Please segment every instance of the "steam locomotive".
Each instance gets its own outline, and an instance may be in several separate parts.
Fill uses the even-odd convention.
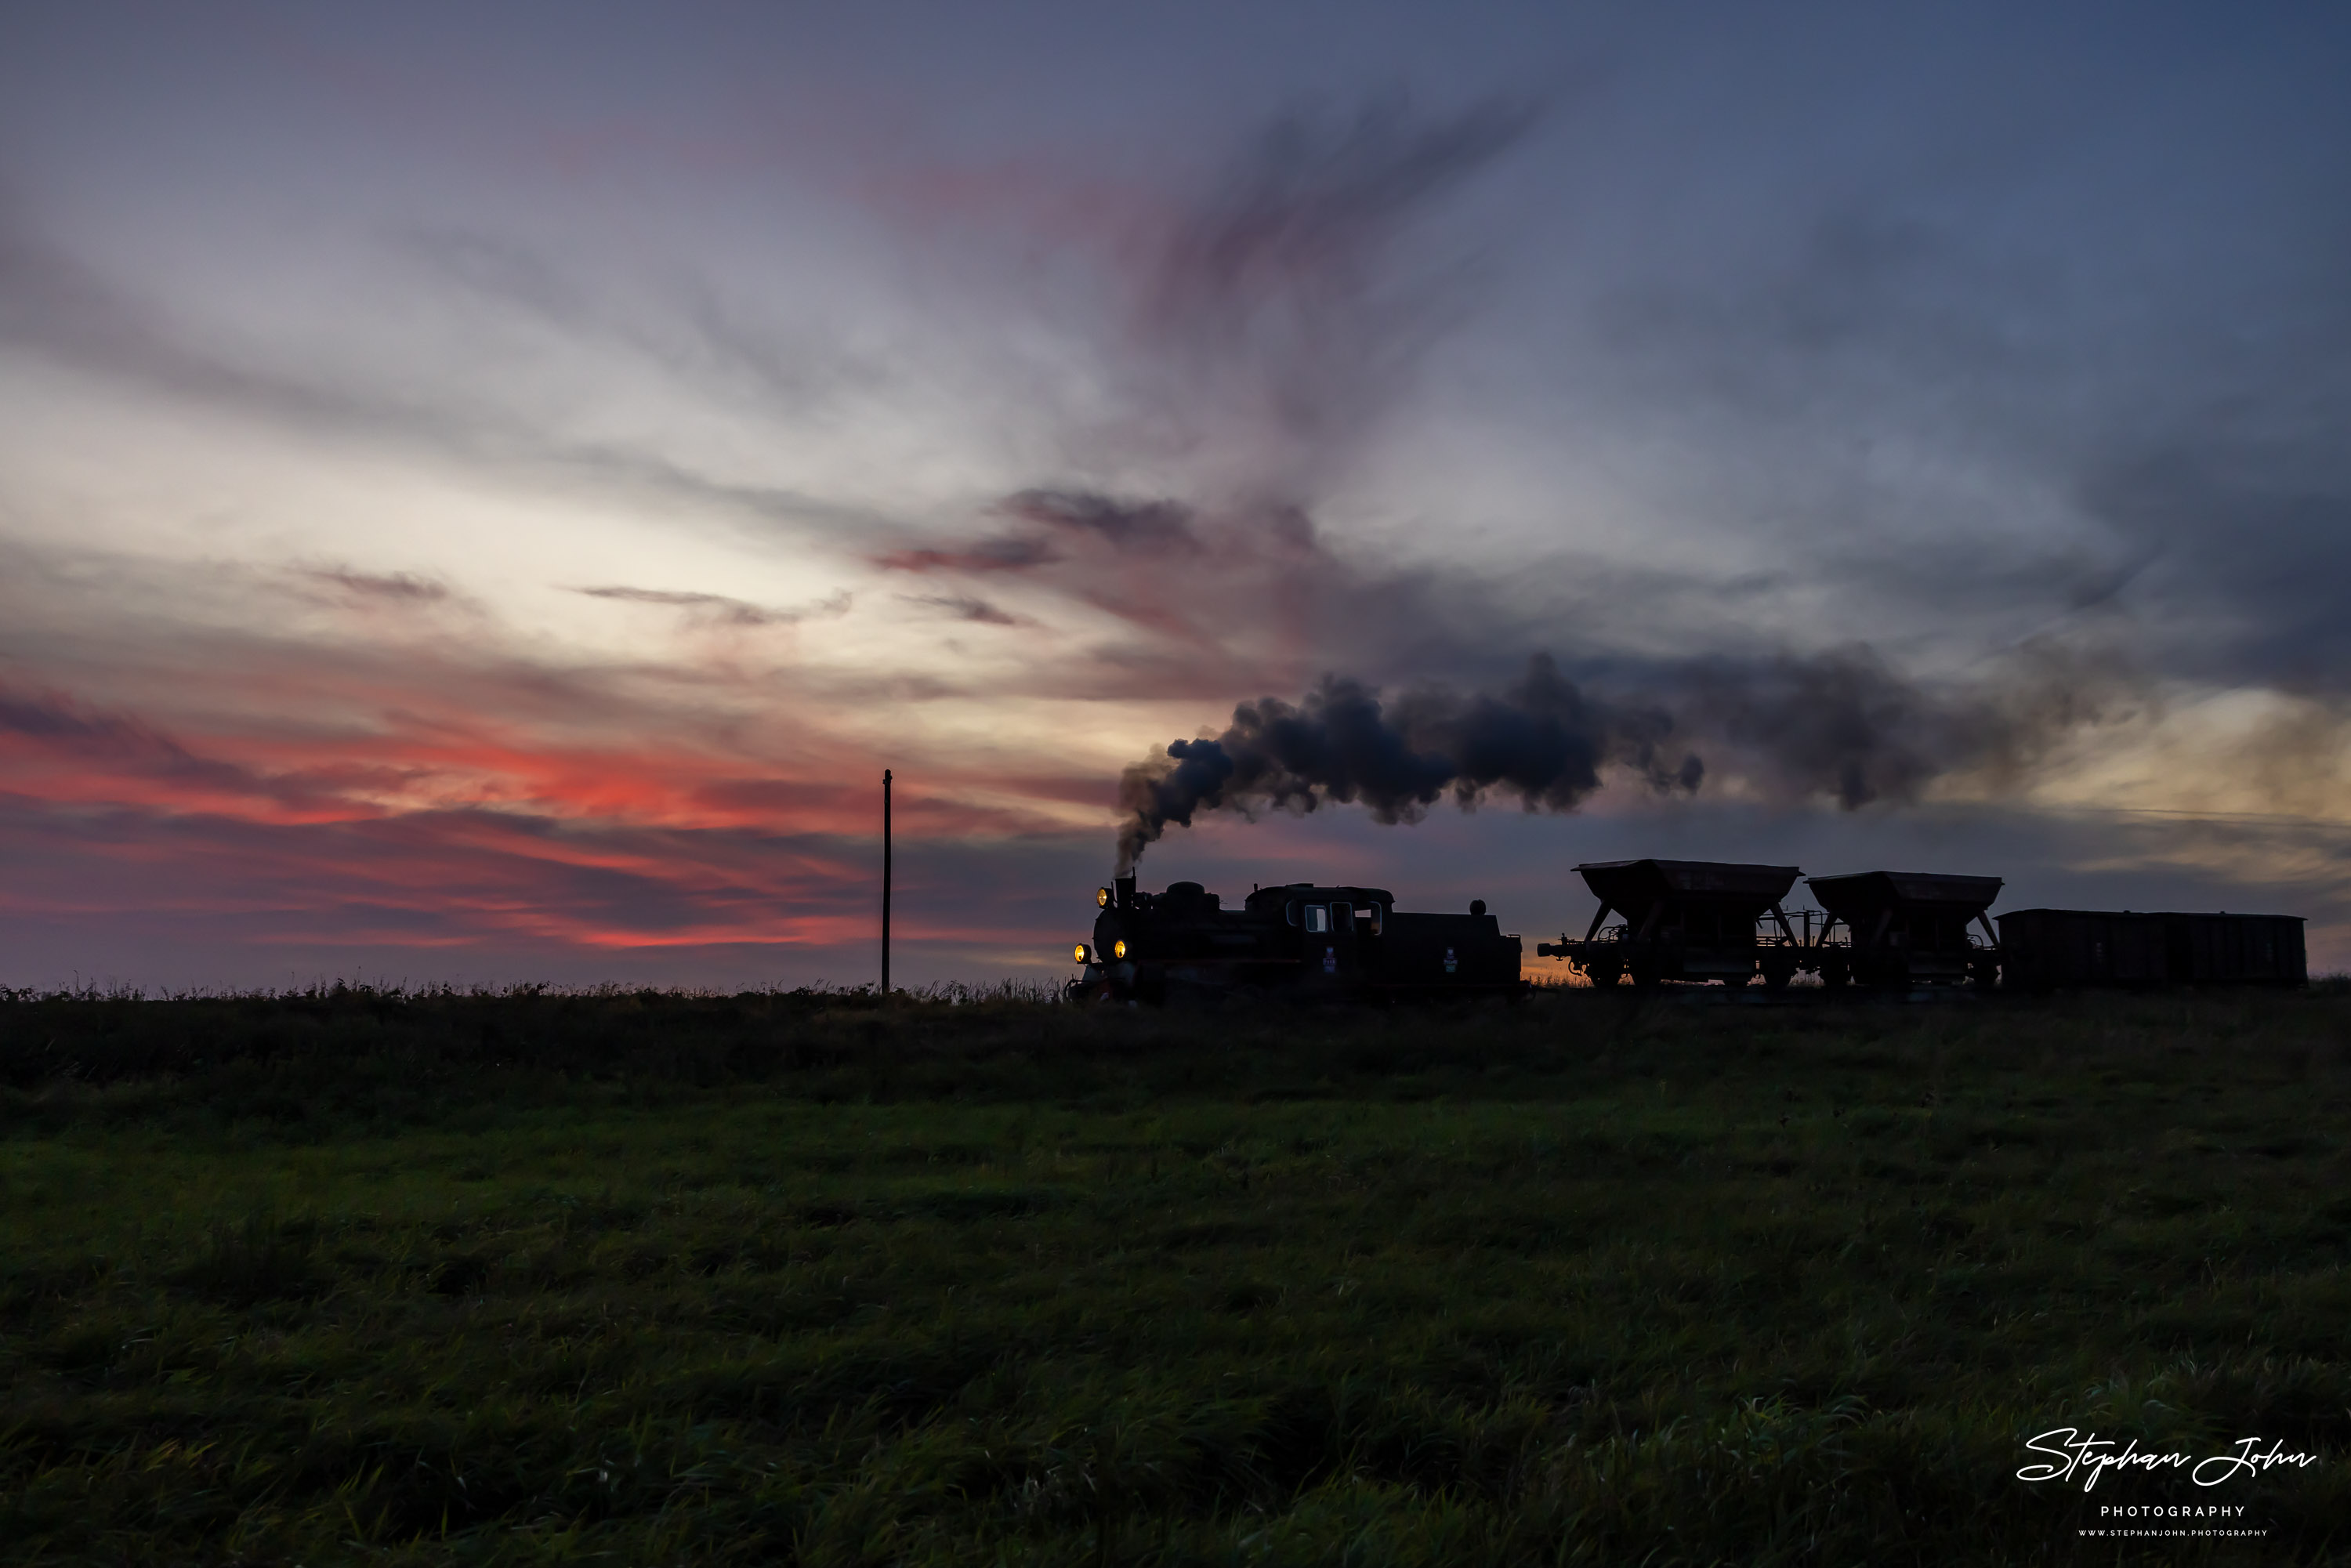
[[[1515,996],[1522,990],[1520,937],[1502,933],[1482,900],[1472,901],[1468,915],[1401,912],[1385,888],[1301,883],[1256,889],[1234,910],[1196,882],[1176,882],[1156,894],[1140,892],[1131,875],[1097,890],[1093,938],[1074,950],[1082,973],[1067,988],[1071,998],[1159,1003],[1186,994],[1203,998],[1232,993],[1277,992],[1299,999]]]

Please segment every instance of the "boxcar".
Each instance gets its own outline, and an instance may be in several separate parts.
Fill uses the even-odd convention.
[[[2301,986],[2308,981],[2303,918],[2299,917],[2231,914],[2172,913],[2164,915],[2168,978],[2181,984],[2241,984]]]
[[[2159,913],[2035,909],[2007,912],[1998,916],[2007,985],[2011,988],[2041,992],[2062,987],[2149,988],[2167,984],[2171,977],[2165,917]]]

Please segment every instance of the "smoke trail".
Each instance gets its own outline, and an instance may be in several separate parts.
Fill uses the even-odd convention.
[[[1561,675],[1549,654],[1535,654],[1523,679],[1498,696],[1419,688],[1384,705],[1376,690],[1332,675],[1296,706],[1270,697],[1240,706],[1222,736],[1172,743],[1164,755],[1128,768],[1120,783],[1122,875],[1169,824],[1187,825],[1202,810],[1313,810],[1325,800],[1363,803],[1383,823],[1413,821],[1449,791],[1465,809],[1489,792],[1517,795],[1530,810],[1573,810],[1599,786],[1604,767],[1625,768],[1657,793],[1696,792],[1708,768],[1687,745],[1704,744],[1734,790],[1781,801],[1831,800],[1844,810],[1916,802],[1929,785],[1950,779],[1998,795],[2021,786],[2043,759],[2082,730],[2147,703],[2142,680],[2111,653],[2041,642],[2023,645],[1970,684],[1932,685],[1903,676],[1866,645],[1759,660],[1708,659],[1651,673],[1666,700],[1627,704],[1586,693]]]
[[[1930,685],[1906,677],[1865,644],[1759,661],[1707,660],[1681,671],[1675,708],[1686,730],[1720,742],[1729,763],[1768,796],[1800,799],[1827,797],[1848,811],[1876,803],[1908,804],[1937,780],[1969,775],[1997,794],[2019,786],[2040,760],[2079,731],[2147,700],[2142,679],[2110,651],[2038,642],[2021,646],[1970,683]]]
[[[1387,706],[1376,690],[1344,677],[1328,676],[1298,706],[1270,697],[1237,706],[1231,725],[1217,737],[1172,741],[1165,754],[1126,768],[1120,785],[1119,875],[1129,874],[1142,853],[1171,823],[1188,826],[1200,810],[1314,810],[1325,800],[1363,803],[1384,824],[1416,821],[1448,792],[1466,810],[1490,792],[1519,796],[1528,810],[1571,810],[1600,786],[1603,767],[1625,766],[1656,791],[1696,790],[1705,768],[1695,754],[1670,764],[1665,748],[1675,727],[1660,709],[1618,706],[1590,696],[1560,674],[1552,657],[1538,653],[1521,680],[1499,695],[1462,695],[1438,688],[1415,689]]]

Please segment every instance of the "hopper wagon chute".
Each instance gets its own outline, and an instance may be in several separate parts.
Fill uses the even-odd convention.
[[[1583,939],[1539,944],[1537,955],[1570,961],[1596,987],[1612,987],[1627,977],[1643,989],[1669,979],[1746,987],[1760,972],[1770,988],[1782,989],[1803,965],[1805,949],[1779,904],[1802,873],[1799,867],[1653,859],[1580,864],[1576,869],[1601,904]]]

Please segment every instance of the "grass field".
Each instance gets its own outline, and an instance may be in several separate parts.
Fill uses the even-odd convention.
[[[2351,994],[2304,995],[2119,997],[1938,1006],[1708,1007],[1581,992],[1481,1012],[1163,1014],[967,998],[373,995],[171,1001],[62,997],[0,1002],[0,1552],[33,1562],[1819,1563],[2327,1560],[2351,1544]],[[2178,1471],[2027,1485],[2025,1439],[2064,1426],[2201,1458],[2256,1437],[2320,1461],[2200,1489]],[[2258,1539],[2084,1539],[2104,1505],[2240,1505]]]

